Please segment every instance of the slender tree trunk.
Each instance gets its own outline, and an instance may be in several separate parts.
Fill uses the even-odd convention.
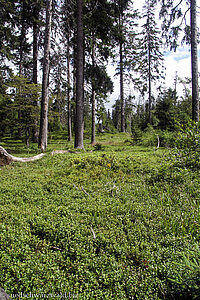
[[[152,124],[152,111],[151,113],[152,106],[152,102],[151,87],[151,54],[149,50],[148,65],[149,63],[148,69],[149,67],[148,82],[148,91],[149,97],[148,95],[149,101],[148,105],[149,115],[149,123]]]
[[[34,18],[33,25],[33,83],[36,84],[37,84],[38,70],[37,72],[38,66],[38,40],[39,30],[38,25],[39,15],[39,11],[37,6],[38,4],[38,0],[36,0],[36,2],[33,9]]]
[[[95,145],[94,144],[96,143],[95,130],[95,122],[96,106],[96,101],[95,84],[94,86],[93,77],[92,79],[92,129],[91,140],[91,144]],[[94,39],[94,35],[93,33],[93,37],[92,52],[92,65],[94,69],[95,66],[95,52]]]
[[[19,76],[23,76],[23,69],[24,51],[24,46],[26,35],[25,18],[25,11],[24,2],[22,6],[21,17],[21,28],[20,41],[19,58]],[[19,137],[22,137],[22,131],[21,124],[22,112],[20,108],[21,104],[19,103],[18,118],[19,123],[18,132]],[[21,86],[19,89],[20,98],[22,98],[21,93]]]
[[[125,132],[125,109],[124,92],[124,73],[123,56],[123,22],[122,18],[123,18],[122,14],[121,1],[119,3],[120,7],[119,22],[120,40],[119,47],[120,65],[120,94],[121,112],[121,132]]]
[[[49,63],[50,43],[51,28],[52,10],[52,0],[47,0],[46,15],[46,21],[45,36],[44,51],[43,66],[43,70],[42,91],[42,99],[41,106],[40,125],[39,144],[38,146],[42,149],[40,150],[45,151],[47,147],[48,122],[48,91],[49,71]]]
[[[39,32],[38,23],[39,17],[38,0],[36,0],[36,2],[33,9],[34,18],[33,27],[33,83],[36,84],[38,83],[37,76],[38,78],[38,38]],[[34,103],[35,108],[36,108],[34,117],[33,138],[33,142],[37,143],[38,141],[39,135],[38,122],[37,109],[38,105],[38,101],[36,100]]]
[[[148,17],[147,23],[148,25],[148,29],[147,27],[148,33],[148,95],[149,93],[148,98],[149,98],[148,101],[148,108],[149,112],[148,110],[149,116],[149,123],[152,124],[152,111],[151,113],[152,106],[151,83],[151,41],[150,32],[149,15]],[[148,4],[149,6],[149,3]]]
[[[70,93],[71,89],[70,72],[70,50],[69,39],[68,37],[67,44],[67,99],[68,115],[68,141],[72,141],[72,123],[71,108],[71,104]]]
[[[199,120],[199,100],[198,81],[198,58],[197,39],[197,16],[196,9],[197,5],[196,0],[191,0],[190,16],[191,28],[191,59],[192,79],[192,119],[196,122],[200,121]]]
[[[84,53],[83,32],[83,0],[77,0],[77,46],[76,67],[76,112],[75,133],[75,148],[80,148],[80,149],[84,148],[83,142],[84,120]]]
[[[121,132],[125,132],[125,109],[124,92],[124,81],[123,64],[123,44],[124,43],[120,42],[120,93],[121,109]]]
[[[76,68],[77,62],[76,64],[77,55],[77,51],[75,43],[74,42],[73,49],[73,78],[72,76],[73,80],[73,85],[72,83],[73,89],[73,93],[72,98],[75,103],[76,99]],[[71,107],[72,117],[72,136],[74,132],[75,135],[76,114],[76,107],[74,106],[75,107]],[[76,36],[76,34],[75,29],[74,31],[74,40]]]
[[[96,107],[96,96],[95,89],[96,88],[92,87],[92,128],[91,143],[93,146],[96,142],[96,138],[95,129],[96,128],[95,123]]]

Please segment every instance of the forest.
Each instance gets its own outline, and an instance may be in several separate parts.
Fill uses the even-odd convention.
[[[145,0],[142,9],[138,9],[136,0],[0,0],[0,194],[0,299],[3,289],[10,299],[66,298],[84,299],[200,299],[199,203],[200,187],[200,148],[198,46],[200,36],[198,27],[199,7],[196,0],[169,1],[165,0]],[[190,48],[191,63],[183,68],[191,68],[191,77],[182,78],[175,74],[172,86],[166,86],[165,51],[175,51],[184,45]],[[120,94],[109,104],[117,80]],[[111,77],[110,68],[115,69],[115,75]]]

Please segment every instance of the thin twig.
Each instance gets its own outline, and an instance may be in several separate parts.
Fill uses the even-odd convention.
[[[81,185],[81,187],[82,190],[88,197],[89,195]]]
[[[93,238],[96,239],[96,236],[94,231],[91,225],[91,229],[93,236]]]
[[[160,143],[159,135],[157,135],[157,141],[158,141],[157,145],[157,149],[159,149]]]
[[[54,246],[51,246],[51,249],[59,250],[60,251],[64,251],[64,250]]]

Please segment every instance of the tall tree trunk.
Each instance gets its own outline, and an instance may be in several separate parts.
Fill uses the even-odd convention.
[[[149,6],[148,13],[147,27],[148,33],[148,99],[149,97],[148,102],[149,123],[152,124],[152,113],[151,108],[152,110],[152,106],[151,83],[151,40],[150,31],[149,12],[150,8]],[[150,5],[148,1],[148,6]]]
[[[26,35],[25,17],[25,6],[23,2],[22,6],[21,17],[21,26],[20,41],[19,58],[19,76],[23,76],[24,75],[23,72],[24,71],[23,69],[24,51],[24,46]],[[21,104],[20,104],[18,112],[18,119],[19,123],[18,132],[19,137],[22,137],[22,131],[21,124],[22,112],[20,108]],[[19,89],[19,94],[21,94],[21,86]],[[21,99],[21,96],[20,97]]]
[[[96,142],[96,138],[95,129],[96,128],[95,123],[96,107],[96,95],[94,86],[92,86],[92,130],[91,139],[91,143],[93,146]]]
[[[76,67],[76,112],[75,133],[75,148],[80,148],[80,149],[84,148],[83,142],[84,120],[84,53],[83,32],[83,0],[77,0],[77,46]]]
[[[120,94],[121,112],[121,132],[125,132],[125,110],[124,91],[124,73],[123,54],[123,13],[122,4],[120,0],[119,3],[119,7],[120,11],[119,16],[119,28],[120,36],[119,47],[120,65]]]
[[[38,0],[36,0],[36,2],[33,9],[34,20],[33,23],[33,83],[36,84],[38,83],[38,42],[39,28],[38,23],[39,17]],[[38,141],[39,136],[38,121],[37,112],[38,102],[37,99],[34,103],[35,108],[36,106],[35,114],[33,122],[34,122],[33,131],[33,142],[37,143]]]
[[[71,93],[70,94],[71,88],[70,71],[70,52],[69,37],[67,40],[67,99],[68,115],[68,120],[67,118],[68,126],[68,141],[72,141],[72,124],[71,107],[71,101],[70,97]]]
[[[33,9],[34,20],[33,23],[33,83],[36,84],[37,84],[38,70],[37,72],[38,66],[38,40],[39,30],[38,23],[39,17],[38,0],[36,0],[36,2]]]
[[[148,64],[148,69],[149,67],[148,74],[149,72],[148,77],[148,95],[149,93],[148,99],[149,97],[148,104],[148,108],[149,112],[148,110],[149,116],[149,123],[152,124],[152,110],[151,112],[152,106],[152,102],[151,87],[151,55],[150,50],[149,48]]]
[[[191,0],[190,14],[191,32],[191,59],[192,79],[192,119],[196,122],[200,121],[199,120],[199,100],[198,81],[198,58],[197,39],[197,17],[196,6],[197,8],[196,0]]]
[[[93,81],[95,80],[92,77],[92,98],[91,96],[92,100],[92,130],[91,139],[91,143],[93,146],[96,142],[95,131],[95,122],[96,106],[96,100],[95,85]],[[95,51],[94,38],[94,34],[93,34],[92,51],[92,66],[94,69],[95,65]]]
[[[46,13],[46,21],[45,36],[44,51],[43,66],[43,70],[42,91],[42,97],[41,108],[40,123],[39,144],[38,146],[40,147],[42,151],[45,151],[47,147],[48,124],[48,97],[49,65],[50,41],[51,32],[52,14],[52,0],[47,0]]]
[[[121,109],[121,132],[125,132],[125,109],[124,92],[124,80],[123,63],[123,44],[124,43],[120,42],[120,93]]]

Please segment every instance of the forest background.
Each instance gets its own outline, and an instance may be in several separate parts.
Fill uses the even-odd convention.
[[[200,299],[199,202],[200,196],[200,140],[198,70],[198,35],[197,22],[199,8],[196,1],[164,1],[145,0],[143,11],[136,8],[137,1],[73,0],[54,1],[0,0],[0,9],[0,200],[0,286],[13,298],[59,298],[63,295],[81,299]],[[170,50],[182,51],[182,42],[191,48],[191,60],[182,64],[182,69],[189,70],[192,63],[192,77],[174,73],[173,64],[173,79],[168,87],[164,60],[169,57]],[[107,100],[112,96],[111,92],[116,84],[119,88],[109,109]],[[29,160],[29,156],[39,153],[40,160]],[[111,77],[108,71],[112,63],[114,70]],[[159,22],[157,18],[158,14],[162,17]]]
[[[48,132],[65,130],[67,139],[72,141],[72,132],[75,136],[75,147],[83,148],[83,131],[91,136],[91,144],[95,143],[96,122],[100,131],[127,131],[134,135],[138,131],[139,136],[149,126],[156,130],[166,130],[173,131],[175,127],[175,120],[184,123],[191,118],[198,119],[198,111],[196,117],[192,116],[191,77],[187,76],[191,71],[191,64],[185,51],[191,43],[190,30],[191,20],[190,3],[186,1],[174,3],[170,2],[149,0],[139,4],[131,1],[85,1],[78,4],[72,1],[37,1],[32,3],[27,1],[1,2],[2,9],[1,84],[1,135],[10,134],[24,139],[28,146],[31,142],[37,142],[42,151],[46,150]],[[196,52],[196,64],[198,68],[198,10],[195,18]],[[174,60],[185,65],[181,72],[176,69]],[[194,79],[198,82],[198,69]],[[184,56],[178,55],[184,51]],[[184,43],[187,47],[183,48]]]

